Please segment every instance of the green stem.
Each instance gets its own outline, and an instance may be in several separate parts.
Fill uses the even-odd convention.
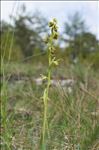
[[[53,19],[53,21],[49,23],[49,27],[51,28],[51,33],[49,37],[46,42],[48,43],[48,72],[47,81],[47,85],[45,89],[43,94],[44,110],[43,126],[42,139],[42,146],[41,150],[46,150],[46,139],[49,134],[48,133],[48,123],[47,119],[48,113],[48,104],[49,94],[49,90],[51,82],[51,70],[53,63],[54,59],[53,61],[52,51],[54,48],[54,43],[53,41],[57,39],[58,35],[57,30],[57,23],[56,19]]]
[[[48,78],[47,76],[48,79],[47,86],[45,90],[44,104],[44,115],[43,128],[43,133],[42,146],[42,150],[46,150],[46,139],[45,139],[47,134],[46,129],[48,128],[47,117],[48,107],[48,103],[49,89],[51,81],[51,64],[50,66],[51,62],[51,53],[49,49],[48,55],[48,59],[49,63],[48,61],[49,65],[48,72]]]

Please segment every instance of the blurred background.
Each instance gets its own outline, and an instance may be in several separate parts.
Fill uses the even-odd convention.
[[[0,141],[2,150],[40,150],[41,144],[41,134],[43,131],[42,127],[44,115],[44,103],[42,97],[46,89],[47,80],[43,81],[40,74],[46,75],[48,74],[48,59],[47,46],[44,41],[46,36],[50,34],[48,23],[51,19],[56,18],[58,22],[59,39],[55,43],[55,49],[56,47],[55,55],[56,59],[61,59],[59,65],[51,68],[51,84],[49,91],[47,111],[48,138],[46,138],[46,150],[99,150],[99,77],[99,6],[99,1],[40,1],[1,1],[1,15],[0,26],[1,24],[0,32],[1,36],[0,40],[1,44],[0,58],[1,64],[0,76],[1,82],[0,81],[1,97],[2,101],[1,106],[1,114]]]
[[[77,1],[71,2],[67,1],[61,2],[60,1],[54,2],[51,1],[47,2],[18,1],[1,1],[1,20],[0,22],[1,26],[0,30],[1,36],[1,56],[5,62],[9,60],[9,61],[20,62],[24,61],[27,62],[34,62],[39,61],[45,64],[47,63],[46,52],[46,46],[44,42],[44,39],[49,32],[48,23],[52,18],[56,18],[58,20],[59,32],[60,34],[58,42],[56,43],[57,51],[57,57],[63,58],[63,62],[66,63],[87,62],[96,68],[99,66],[99,18],[99,5],[98,1],[80,1],[82,2]]]

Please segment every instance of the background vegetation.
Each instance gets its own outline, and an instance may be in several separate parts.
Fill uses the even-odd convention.
[[[40,12],[36,11],[32,16],[28,14],[24,5],[23,5],[21,9],[21,13],[16,17],[11,17],[13,21],[13,24],[9,24],[3,20],[0,22],[1,26],[0,31],[1,37],[0,41],[1,45],[1,68],[0,73],[1,81],[0,85],[1,91],[1,100],[2,98],[1,107],[1,150],[40,150],[43,116],[43,102],[41,98],[44,89],[46,85],[46,82],[38,86],[33,79],[39,78],[41,74],[46,74],[48,64],[47,55],[47,50],[46,45],[44,41],[46,37],[49,33],[48,24],[48,20]],[[52,76],[55,80],[64,79],[72,79],[75,83],[74,85],[67,87],[63,87],[59,84],[56,86],[51,86],[49,93],[50,93],[48,103],[48,114],[47,118],[49,127],[49,138],[45,140],[47,140],[47,146],[46,150],[98,150],[99,148],[99,87],[99,41],[94,34],[90,32],[85,22],[79,12],[75,12],[63,25],[64,31],[59,35],[59,39],[56,43],[56,51],[55,56],[62,59],[60,66],[52,69]]]
[[[20,14],[16,17],[11,17],[13,21],[13,25],[6,22],[5,21],[1,21],[1,27],[0,31],[1,35],[1,56],[5,61],[8,60],[9,52],[11,49],[11,61],[18,61],[33,55],[37,55],[40,53],[42,54],[38,56],[37,57],[40,62],[45,62],[46,64],[46,48],[44,42],[44,37],[49,33],[48,24],[48,20],[38,11],[34,11],[36,12],[32,15],[27,13],[26,9],[24,5],[22,5],[21,10],[21,14]],[[63,26],[64,29],[60,36],[59,40],[57,43],[57,55],[62,55],[62,58],[64,55],[64,61],[67,61],[67,59],[72,62],[76,60],[76,59],[81,62],[82,61],[87,61],[93,63],[93,67],[98,67],[99,49],[99,41],[94,34],[90,32],[86,24],[85,20],[82,19],[82,17],[79,12],[74,12],[76,13],[71,16],[69,16],[68,21],[65,22]],[[32,61],[36,58],[30,57],[29,61]]]

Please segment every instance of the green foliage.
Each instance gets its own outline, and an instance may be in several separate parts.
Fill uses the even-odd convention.
[[[26,7],[22,6],[20,13],[17,17],[12,17],[14,24],[12,25],[7,23],[3,21],[0,22],[1,26],[0,32],[1,34],[1,57],[7,61],[11,55],[10,59],[11,61],[22,60],[20,59],[30,62],[36,63],[38,60],[41,64],[41,62],[46,65],[47,63],[47,56],[46,45],[45,47],[43,36],[44,38],[45,34],[49,33],[49,30],[47,25],[48,23],[47,19],[41,14],[37,11],[33,13],[33,15],[27,12]],[[77,12],[71,16],[69,16],[69,20],[65,23],[64,30],[64,32],[58,40],[56,46],[57,51],[55,53],[58,59],[60,56],[63,60],[62,63],[71,63],[77,60],[83,63],[85,61],[90,63],[91,58],[94,65],[92,66],[98,66],[98,56],[99,42],[96,37],[95,35],[88,31],[87,26],[85,20],[83,20],[81,15]],[[55,29],[54,38],[57,38],[57,29]],[[64,47],[60,49],[62,41],[64,43]],[[50,23],[49,26],[52,27],[52,23]],[[46,39],[46,42],[48,42],[48,39]]]
[[[2,21],[0,21],[0,28],[1,26],[0,31],[1,37],[4,33],[13,31],[13,26],[12,25],[7,23],[8,22]]]
[[[44,45],[42,36],[45,34],[48,29],[46,25],[47,25],[47,21],[38,11],[36,12],[32,15],[27,13],[25,8],[24,10],[24,14],[20,14],[20,15],[16,17],[18,18],[13,18],[13,19],[15,26],[14,26],[16,41],[17,43],[20,47],[24,56],[25,57],[33,55],[35,49],[39,49],[40,52],[44,50]]]
[[[70,16],[69,20],[65,24],[64,34],[66,34],[67,38],[63,40],[69,45],[66,48],[66,53],[69,57],[71,61],[71,62],[76,59],[75,58],[79,60],[80,61],[82,61],[84,59],[88,59],[89,55],[93,55],[94,52],[94,55],[97,55],[98,45],[98,40],[97,40],[95,35],[89,32],[86,25],[84,20],[83,20],[81,15],[77,12],[72,16]]]
[[[99,69],[99,50],[96,51],[98,52],[93,52],[93,53],[89,55],[88,60],[87,58],[88,63],[92,65],[94,69]]]
[[[77,35],[81,34],[87,30],[87,28],[85,22],[82,18],[82,17],[79,12],[75,12],[77,13],[72,14],[74,15],[68,16],[68,22],[65,23],[64,33],[66,33],[66,34],[70,40],[74,39]]]
[[[78,46],[77,51],[78,49],[77,53],[78,51],[78,57],[80,55],[83,57],[81,58],[86,58],[87,57],[92,53],[93,53],[97,52],[98,44],[98,42],[94,34],[88,32],[84,33],[83,34],[76,37],[74,42],[76,43],[74,44]]]
[[[1,48],[0,55],[1,57],[0,58],[4,60],[5,61],[18,61],[22,59],[23,57],[22,51],[21,50],[17,44],[16,43],[15,37],[13,31],[10,31],[9,33],[9,27],[8,30],[3,33],[2,32],[1,39]]]

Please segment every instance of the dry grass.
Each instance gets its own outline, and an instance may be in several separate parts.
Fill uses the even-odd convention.
[[[50,150],[74,150],[78,149],[83,150],[94,150],[92,149],[98,150],[99,146],[98,142],[99,136],[98,137],[99,128],[98,123],[99,125],[99,113],[97,116],[95,112],[98,112],[99,107],[99,82],[98,71],[94,71],[91,67],[90,69],[82,65],[82,67],[74,66],[74,68],[70,66],[66,71],[64,65],[63,68],[64,72],[62,72],[63,76],[73,77],[76,81],[75,86],[70,94],[67,89],[60,86],[56,87],[50,87],[50,92],[48,104],[48,118],[47,116],[49,127],[49,131],[50,135],[47,141],[47,149]],[[6,83],[5,91],[3,86],[0,91],[4,90],[2,96],[1,94],[2,99],[5,98],[5,92],[6,90],[6,130],[3,123],[1,127],[2,131],[1,136],[1,146],[2,150],[6,150],[10,149],[38,150],[40,149],[40,139],[42,127],[43,115],[43,103],[40,98],[44,89],[45,85],[38,86],[33,83],[29,80],[21,82]],[[35,66],[32,65],[31,76],[37,73],[37,77],[39,71],[35,70]],[[8,68],[7,72],[11,75],[13,73]],[[60,74],[61,67],[57,71],[57,75]],[[20,72],[22,67],[16,69]],[[2,101],[2,105],[5,105],[4,101]],[[27,67],[26,64],[21,66]],[[84,68],[81,71],[80,68]],[[43,67],[42,70],[43,73]]]

